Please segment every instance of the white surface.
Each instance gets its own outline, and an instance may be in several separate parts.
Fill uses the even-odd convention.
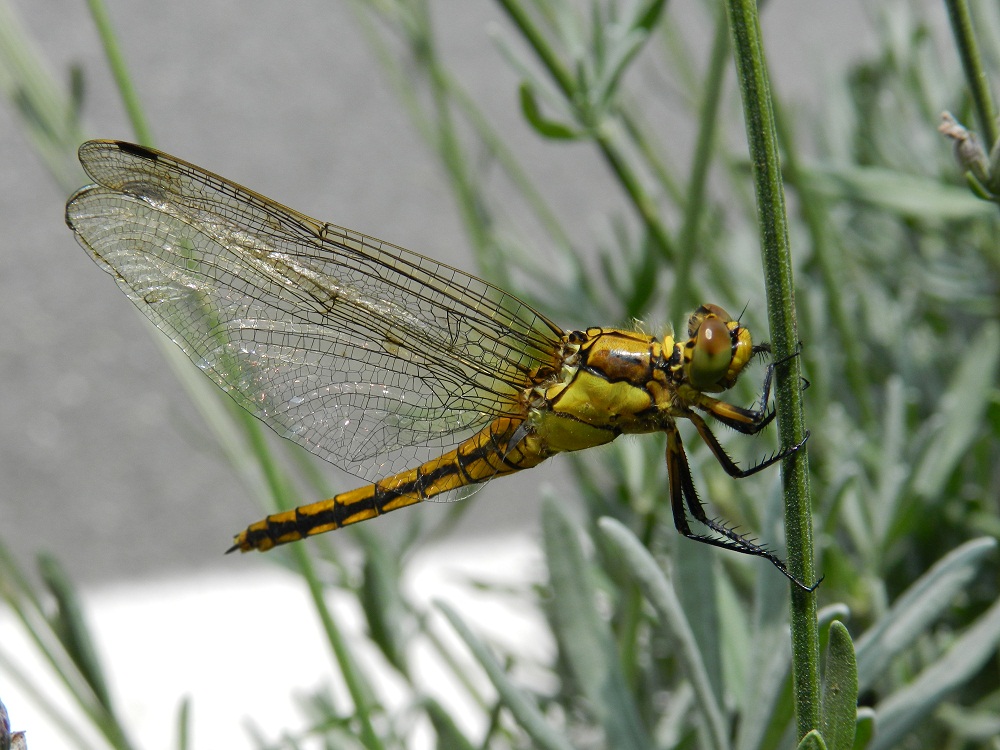
[[[296,697],[325,686],[331,688],[345,714],[351,706],[301,579],[276,569],[245,575],[212,575],[98,589],[84,596],[86,611],[119,709],[138,748],[156,750],[176,747],[177,712],[183,696],[191,697],[193,748],[235,749],[253,746],[245,726],[250,721],[269,739],[305,728],[306,720],[295,704]],[[518,649],[518,653],[547,662],[553,647],[544,636],[540,618],[532,608],[512,606],[513,599],[475,592],[461,583],[468,577],[525,589],[541,575],[538,550],[523,538],[510,537],[479,544],[441,546],[417,557],[407,569],[407,583],[412,599],[426,604],[440,598],[452,605],[481,636]],[[9,710],[13,730],[26,730],[29,750],[70,747],[70,742],[0,669],[0,695]],[[386,679],[371,687],[388,702],[400,705],[408,698],[377,650],[360,647],[363,620],[352,599],[337,596],[330,601],[337,625],[355,647],[353,653]],[[426,688],[450,709],[459,726],[476,737],[482,731],[479,714],[456,697],[450,675],[443,671],[429,649],[419,647],[416,670]],[[73,711],[18,627],[7,611],[0,613],[0,640],[5,653],[16,655],[17,660],[61,706]],[[410,747],[432,747],[426,725],[413,730]],[[438,613],[434,620],[446,642],[455,642],[447,624]],[[479,668],[470,662],[469,674],[491,694]],[[456,647],[457,654],[468,654],[464,646]]]

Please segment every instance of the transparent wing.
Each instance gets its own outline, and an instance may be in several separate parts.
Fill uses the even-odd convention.
[[[80,162],[97,184],[80,189],[67,203],[67,221],[81,244],[116,281],[138,308],[239,404],[281,434],[326,459],[368,479],[402,470],[404,465],[452,447],[497,416],[523,414],[520,398],[535,369],[556,366],[561,330],[517,298],[477,278],[397,246],[305,216],[202,169],[156,151],[121,142],[91,141],[80,147]]]

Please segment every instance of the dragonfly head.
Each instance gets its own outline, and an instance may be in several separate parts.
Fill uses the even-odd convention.
[[[688,383],[699,390],[710,392],[721,392],[733,386],[742,370],[752,358],[755,353],[750,332],[721,307],[713,304],[704,304],[691,315],[688,324],[688,340],[683,348],[684,363],[683,367]]]

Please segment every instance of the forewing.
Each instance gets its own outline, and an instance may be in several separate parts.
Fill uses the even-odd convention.
[[[305,216],[206,171],[156,151],[119,142],[91,141],[80,147],[81,164],[98,184],[80,189],[67,203],[67,221],[82,245],[144,313],[239,404],[281,434],[322,457],[367,478],[388,474],[449,448],[497,416],[521,413],[520,396],[534,368],[556,366],[560,330],[520,300],[477,278],[397,246]]]

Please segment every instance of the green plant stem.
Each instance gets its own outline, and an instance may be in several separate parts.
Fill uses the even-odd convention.
[[[324,587],[315,570],[306,545],[294,544],[290,551],[302,576],[305,581],[324,632],[354,705],[354,717],[360,725],[360,736],[366,748],[376,749],[382,747],[371,721],[372,697],[341,632],[337,626],[323,595]],[[261,466],[268,486],[270,495],[282,509],[289,504],[285,502],[289,482],[277,464],[266,443],[261,426],[254,417],[234,405],[230,411],[237,422],[241,423],[253,454]]]
[[[865,361],[856,326],[852,323],[844,304],[846,296],[841,272],[837,265],[835,239],[830,237],[824,199],[814,191],[810,191],[795,149],[793,133],[779,101],[774,106],[777,133],[784,156],[783,170],[786,180],[798,196],[798,210],[808,232],[810,242],[825,288],[826,307],[846,363],[844,368],[845,376],[850,384],[850,391],[855,397],[865,424],[875,424],[876,412],[865,377]]]
[[[581,124],[586,126],[605,160],[626,192],[664,259],[671,262],[676,258],[676,249],[658,215],[655,202],[643,187],[638,177],[629,165],[623,152],[615,143],[610,129],[601,127],[599,123],[587,123],[588,112],[580,112],[581,102],[586,100],[569,71],[562,65],[551,46],[520,5],[514,0],[498,0],[500,5],[534,51],[572,108],[580,114]]]
[[[717,21],[716,32],[711,49],[709,67],[704,80],[704,93],[699,114],[699,129],[684,208],[684,215],[679,237],[679,251],[677,255],[675,284],[671,296],[671,306],[668,319],[678,324],[687,308],[695,303],[691,296],[701,294],[692,286],[691,269],[697,253],[696,248],[706,201],[706,189],[709,167],[714,157],[719,106],[722,96],[729,47],[727,22],[724,13],[719,12]]]
[[[305,545],[296,544],[291,551],[296,561],[297,566],[305,580],[328,642],[331,647],[354,706],[353,718],[357,720],[360,728],[359,737],[365,748],[376,750],[385,747],[376,732],[371,720],[372,708],[374,702],[369,684],[363,677],[354,660],[352,654],[327,605],[324,596],[324,587],[317,574]]]
[[[798,346],[787,222],[775,122],[757,9],[755,0],[727,0],[737,74],[744,110],[758,212],[770,328],[776,360],[793,354]],[[792,586],[791,615],[793,688],[798,738],[819,727],[820,714],[819,637],[816,616],[816,595]],[[783,463],[785,522],[790,572],[801,581],[815,581],[813,556],[809,481],[806,450],[800,450]],[[775,399],[779,417],[779,434],[784,445],[795,445],[805,439],[799,357],[793,357],[776,371]]]
[[[296,545],[292,552],[301,573],[307,584],[322,625],[355,707],[355,716],[360,726],[360,736],[366,747],[377,748],[381,746],[370,719],[372,699],[341,633],[337,627],[323,597],[323,585],[316,573],[308,554],[302,545]],[[152,145],[152,136],[107,12],[102,0],[87,0],[120,93],[138,141],[148,145]],[[245,411],[230,403],[229,415],[242,425],[249,444],[262,469],[271,496],[278,505],[282,505],[289,485],[287,478],[277,465],[263,437],[260,425]]]
[[[108,62],[124,104],[134,132],[138,141],[145,145],[152,145],[152,133],[139,102],[139,98],[130,76],[107,10],[103,0],[86,0],[98,31]]]
[[[992,148],[1000,138],[996,112],[977,42],[973,33],[973,25],[967,0],[944,0],[948,10],[953,34],[982,131],[988,149]]]

